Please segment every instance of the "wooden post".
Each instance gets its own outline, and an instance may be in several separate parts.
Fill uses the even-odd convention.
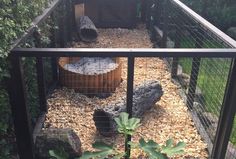
[[[25,85],[24,81],[23,76],[22,66],[20,58],[10,55],[10,59],[11,67],[10,72],[11,76],[10,83],[10,98],[11,110],[14,124],[14,128],[16,137],[17,147],[20,159],[33,159],[35,158],[34,153],[33,139],[31,123],[31,118],[29,113],[29,109],[26,103],[26,98]]]

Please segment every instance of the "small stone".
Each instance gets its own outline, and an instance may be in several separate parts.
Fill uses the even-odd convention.
[[[49,128],[51,129],[41,130],[41,131],[36,137],[35,147],[36,157],[39,159],[48,159],[50,158],[49,153],[50,150],[64,151],[69,154],[69,158],[73,158],[78,157],[82,155],[81,144],[81,142],[79,138],[76,134],[72,129],[54,128]]]

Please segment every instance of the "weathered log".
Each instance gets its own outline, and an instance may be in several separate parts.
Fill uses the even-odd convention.
[[[77,30],[82,41],[87,42],[92,42],[96,41],[98,34],[97,30],[94,24],[90,19],[88,16],[81,16],[78,21],[77,26]]]
[[[138,118],[142,117],[143,114],[153,106],[154,106],[156,102],[160,100],[160,99],[163,94],[162,88],[159,82],[160,81],[148,81],[139,86],[134,89],[132,113],[133,117],[138,117]],[[101,135],[108,136],[112,136],[117,133],[116,132],[116,124],[114,120],[115,117],[118,117],[121,112],[125,112],[126,110],[126,99],[122,97],[122,100],[120,100],[114,104],[107,106],[103,108],[96,109],[93,115],[93,119],[95,123],[97,129],[100,133]]]
[[[47,159],[51,158],[49,155],[49,150],[55,150],[59,151],[63,150],[68,153],[69,157],[72,158],[79,157],[82,155],[81,142],[79,138],[76,134],[72,129],[52,128],[50,129],[42,130],[38,135],[37,133],[35,144],[35,153],[37,158],[40,159]]]

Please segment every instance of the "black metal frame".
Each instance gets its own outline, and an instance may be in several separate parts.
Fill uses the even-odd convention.
[[[18,141],[17,141],[19,146],[26,141],[29,143],[25,147],[24,151],[22,150],[24,147],[21,146],[20,152],[27,152],[21,156],[27,156],[29,151],[25,151],[33,147],[31,140],[33,135],[25,132],[32,132],[31,127],[28,123],[30,118],[28,114],[28,108],[26,104],[26,99],[22,96],[25,94],[24,83],[18,84],[13,84],[17,81],[22,81],[22,74],[19,63],[17,64],[21,57],[58,57],[75,56],[82,57],[80,56],[93,57],[97,56],[102,57],[128,57],[128,72],[127,95],[127,112],[132,116],[131,112],[132,112],[133,83],[134,73],[134,61],[136,57],[202,57],[200,58],[209,57],[215,57],[236,58],[236,49],[84,49],[60,48],[50,49],[36,48],[32,48],[26,49],[21,48],[12,50],[11,55],[12,68],[11,71],[12,78],[14,78],[12,81],[12,92],[11,98],[12,110],[14,111],[13,115],[16,127],[16,134]],[[215,156],[224,156],[227,146],[229,139],[229,135],[232,128],[233,120],[225,120],[226,119],[233,119],[235,114],[234,101],[234,97],[232,100],[229,95],[232,91],[234,96],[236,90],[235,83],[235,72],[236,71],[232,71],[229,79],[228,86],[228,93],[225,97],[224,105],[222,109],[224,114],[221,114],[220,120],[217,133],[216,141],[217,145],[213,150],[212,154],[215,158]],[[25,120],[20,120],[22,119],[21,115],[24,114],[26,118]],[[130,147],[126,145],[127,152],[129,152]],[[39,85],[44,80],[38,80]],[[39,91],[45,91],[42,87]],[[217,149],[218,145],[222,150]],[[130,136],[127,140],[131,140]],[[221,138],[224,136],[224,139]],[[21,86],[19,89],[19,85]],[[225,122],[227,121],[227,125]],[[19,128],[19,124],[21,127]]]
[[[134,62],[136,57],[172,57],[176,58],[183,57],[192,57],[197,59],[202,58],[234,58],[232,70],[228,79],[227,90],[225,94],[224,101],[217,130],[217,133],[212,154],[212,158],[224,158],[232,127],[234,117],[236,110],[234,106],[235,100],[234,95],[236,95],[236,66],[235,62],[236,56],[236,49],[159,49],[93,49],[71,48],[17,48],[17,46],[28,38],[36,30],[37,26],[45,20],[61,3],[71,2],[72,1],[56,0],[52,4],[50,8],[46,9],[44,13],[34,21],[34,24],[22,38],[16,41],[12,48],[9,58],[12,66],[11,69],[11,84],[10,99],[17,142],[20,158],[23,159],[34,159],[33,133],[30,121],[30,117],[27,104],[26,103],[25,93],[26,93],[21,63],[21,57],[36,57],[38,60],[37,64],[38,82],[41,105],[41,109],[44,115],[47,110],[46,103],[46,96],[45,94],[43,64],[41,61],[42,57],[53,57],[55,67],[55,58],[60,57],[67,56],[71,57],[75,56],[94,57],[128,57],[127,103],[127,111],[132,118],[133,90],[134,68]],[[178,5],[178,7],[189,15],[212,33],[230,46],[236,48],[236,42],[216,28],[204,19],[198,15],[178,0],[168,0],[168,4],[172,3],[173,4]],[[65,33],[63,27],[66,18],[61,18],[61,28],[63,33],[59,41],[61,47],[65,47],[64,36],[68,36],[65,39],[71,40],[71,33]],[[125,148],[128,153],[126,157],[129,158],[130,147],[126,144]],[[57,80],[57,70],[54,66],[54,79]],[[166,20],[164,30],[167,31],[168,25]],[[195,91],[191,91],[191,96],[194,97]],[[66,4],[67,11],[71,4]],[[196,81],[192,81],[192,85],[196,85]],[[166,41],[162,41],[163,46],[165,46]],[[131,137],[129,136],[127,140],[130,141]],[[36,126],[38,130],[40,128]],[[42,115],[40,118],[43,119]]]

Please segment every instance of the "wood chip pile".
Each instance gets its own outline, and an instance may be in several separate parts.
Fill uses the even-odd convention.
[[[133,141],[138,141],[142,136],[146,139],[152,139],[158,143],[163,144],[167,139],[172,138],[177,142],[182,141],[186,142],[185,154],[181,156],[176,156],[173,158],[207,158],[208,154],[206,150],[207,145],[202,140],[196,129],[186,106],[181,98],[178,94],[178,87],[171,82],[171,78],[164,61],[158,58],[136,58],[135,63],[135,85],[139,85],[146,80],[160,80],[164,93],[160,101],[150,110],[146,112],[142,119],[142,124],[138,129],[133,137]],[[122,75],[123,81],[113,94],[109,97],[104,99],[95,98],[89,98],[66,88],[56,89],[48,100],[49,108],[45,124],[45,128],[53,127],[60,128],[72,128],[79,136],[82,142],[82,150],[93,150],[91,145],[94,141],[101,140],[108,143],[115,143],[122,151],[124,148],[124,137],[120,135],[105,138],[97,133],[93,118],[94,109],[98,107],[103,107],[118,100],[126,95],[127,77],[127,58],[121,58],[123,65]],[[99,35],[98,42],[89,44],[81,43],[74,43],[74,47],[119,47],[123,48],[127,47],[131,48],[144,47],[148,48],[152,47],[152,43],[150,42],[148,33],[144,27],[140,27],[137,29],[132,30],[122,29],[98,29]],[[143,153],[142,152],[134,149],[131,154],[132,158],[136,158]]]

